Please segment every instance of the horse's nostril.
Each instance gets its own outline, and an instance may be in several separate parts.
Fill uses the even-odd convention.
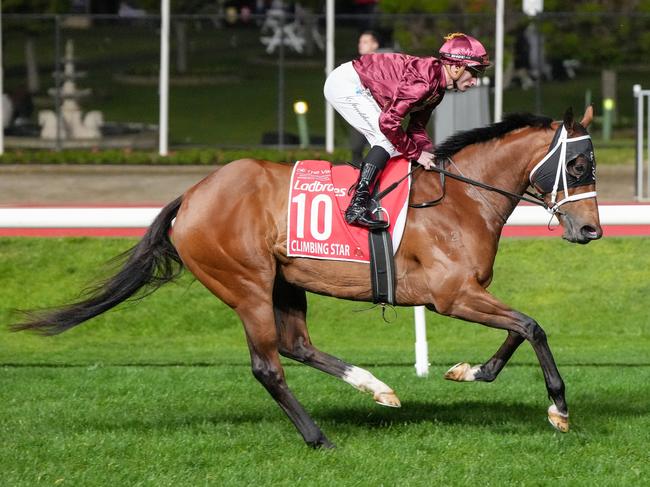
[[[590,225],[584,225],[581,229],[581,235],[586,238],[593,240],[601,238],[602,234],[602,230],[598,227],[594,227]]]

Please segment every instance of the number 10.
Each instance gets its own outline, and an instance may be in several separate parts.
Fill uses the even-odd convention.
[[[311,201],[310,218],[310,232],[314,239],[322,241],[326,240],[331,236],[332,230],[332,209],[333,205],[331,197],[325,194],[319,194]],[[306,195],[307,194],[303,193],[296,196],[292,199],[292,203],[297,203],[298,209],[296,235],[299,238],[304,238],[305,225]],[[320,209],[324,205],[323,224],[323,230],[321,233],[318,229]]]

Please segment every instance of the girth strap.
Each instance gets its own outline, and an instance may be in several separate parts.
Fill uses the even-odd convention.
[[[385,229],[369,230],[370,265],[371,281],[373,296],[373,303],[377,303],[395,305],[395,297],[396,277],[392,241],[390,233]]]

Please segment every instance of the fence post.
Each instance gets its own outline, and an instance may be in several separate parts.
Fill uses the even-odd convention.
[[[634,198],[638,201],[644,199],[643,182],[643,99],[643,93],[645,91],[641,89],[641,85],[634,85],[632,91],[636,100],[636,105],[635,109],[636,115],[636,162]],[[648,141],[648,145],[650,146],[650,141]]]
[[[169,41],[170,19],[170,0],[161,0],[160,25],[160,60],[159,83],[159,155],[164,156],[168,156],[169,98]]]
[[[285,88],[285,31],[286,20],[285,16],[286,14],[284,2],[279,2],[279,8],[281,9],[280,22],[280,40],[278,54],[278,98],[277,103],[278,117],[277,121],[278,127],[277,133],[278,137],[277,144],[277,149],[280,151],[284,150],[285,142],[285,115],[284,110]]]
[[[334,69],[335,57],[335,0],[327,0],[326,5],[326,77]],[[331,154],[334,150],[335,143],[334,128],[334,107],[325,100],[325,117],[326,135],[325,148],[326,152]]]
[[[417,306],[414,308],[415,318],[415,353],[416,359],[415,363],[416,375],[419,377],[427,377],[429,372],[428,347],[426,333],[426,325],[425,310],[424,306]]]
[[[62,82],[63,76],[60,68],[61,58],[61,50],[60,45],[61,41],[60,28],[60,16],[56,14],[54,18],[55,22],[55,107],[57,124],[56,122],[56,138],[55,151],[62,151],[62,135],[61,131],[63,122],[62,116],[61,105],[62,102],[61,97]]]
[[[615,101],[617,80],[616,71],[607,69],[602,71],[601,75],[603,106],[603,116],[602,137],[605,142],[611,140],[612,126],[615,118],[616,100]]]
[[[0,131],[0,155],[4,154],[4,78],[3,61],[4,63],[2,48],[2,13],[0,8],[0,112],[2,115],[3,124],[2,131]]]

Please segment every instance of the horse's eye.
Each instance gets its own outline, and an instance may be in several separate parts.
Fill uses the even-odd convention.
[[[587,165],[584,157],[579,157],[573,161],[568,164],[567,171],[573,176],[578,178],[584,174],[587,168]]]

